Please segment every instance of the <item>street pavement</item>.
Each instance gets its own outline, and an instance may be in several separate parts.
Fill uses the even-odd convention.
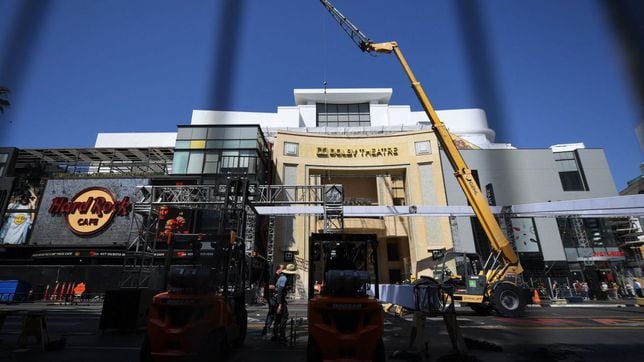
[[[554,304],[550,307],[532,306],[528,308],[525,316],[518,318],[503,318],[496,316],[479,316],[466,307],[457,307],[457,317],[461,332],[469,347],[467,353],[455,354],[441,317],[426,318],[424,330],[428,347],[427,354],[422,348],[410,349],[409,345],[412,322],[412,314],[394,314],[392,309],[386,315],[384,343],[389,361],[421,360],[428,361],[604,361],[619,358],[620,362],[641,361],[644,353],[644,309],[622,302],[600,303],[594,302],[575,305]],[[0,360],[15,361],[63,361],[68,362],[137,361],[141,342],[144,334],[143,330],[127,332],[109,331],[101,332],[98,327],[102,308],[100,304],[93,305],[65,306],[35,303],[0,306],[0,311],[12,311],[46,310],[48,330],[52,337],[66,337],[66,347],[57,351],[43,351],[33,337],[25,348],[15,347],[22,325],[21,315],[8,315],[0,332]],[[292,346],[272,341],[260,335],[266,312],[266,306],[252,305],[248,307],[248,334],[244,347],[233,351],[227,357],[227,361],[304,361],[307,336],[306,304],[292,303],[289,308],[296,334],[296,344]]]

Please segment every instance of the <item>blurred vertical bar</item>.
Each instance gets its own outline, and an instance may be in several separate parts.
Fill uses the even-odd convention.
[[[235,86],[234,82],[238,63],[238,54],[242,37],[245,0],[221,0],[220,5],[218,26],[216,40],[214,47],[213,61],[215,64],[213,68],[214,72],[208,94],[209,96],[208,105],[211,109],[220,110],[230,110],[232,96],[234,95]]]
[[[52,1],[48,0],[25,0],[17,2],[16,16],[9,31],[1,36],[7,37],[1,41],[5,44],[0,51],[0,85],[10,89],[10,101],[13,107],[20,105],[20,97],[24,81],[29,72],[29,67],[38,45],[39,38],[43,30]],[[5,110],[0,130],[4,129],[11,120],[11,108]],[[6,132],[0,132],[0,144],[7,144],[7,140],[4,139]]]
[[[640,0],[604,0],[603,3],[610,20],[615,30],[616,36],[616,40],[624,53],[624,58],[630,75],[630,79],[637,94],[639,110],[639,125],[637,125],[637,135],[640,143],[640,147],[644,152],[644,17],[644,2]]]
[[[461,0],[452,2],[456,7],[457,22],[462,26],[463,45],[473,82],[474,94],[479,105],[486,113],[490,127],[496,131],[497,137],[497,142],[510,142],[511,128],[506,118],[499,88],[493,55],[489,43],[489,37],[484,22],[482,8],[478,0]]]

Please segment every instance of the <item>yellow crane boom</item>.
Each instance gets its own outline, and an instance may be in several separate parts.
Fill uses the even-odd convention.
[[[451,135],[438,116],[419,81],[415,77],[402,53],[398,44],[394,41],[375,43],[368,38],[327,0],[320,0],[321,2],[343,29],[359,47],[362,51],[372,53],[394,53],[402,66],[411,83],[413,89],[430,121],[438,140],[450,162],[455,176],[492,246],[495,251],[500,253],[505,262],[504,266],[499,269],[489,271],[487,277],[490,282],[501,278],[509,272],[517,274],[523,271],[517,255],[502,231],[480,189],[474,179],[471,172],[457,148]]]

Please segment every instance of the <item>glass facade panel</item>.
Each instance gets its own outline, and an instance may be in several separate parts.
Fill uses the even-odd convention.
[[[8,159],[8,154],[4,153],[1,153],[0,156],[0,163],[3,163],[7,161]]]
[[[210,128],[208,131],[207,139],[219,139],[223,138],[223,133],[220,128]]]
[[[206,146],[206,141],[204,140],[194,140],[190,141],[190,148],[193,149],[204,149]]]
[[[191,139],[192,137],[192,133],[191,128],[187,127],[180,127],[179,129],[178,127],[177,138],[178,139],[184,140],[188,139]]]
[[[223,143],[223,147],[221,148],[228,149],[239,149],[240,147],[240,141],[237,139],[234,139],[230,140],[224,140]]]
[[[316,105],[317,121],[317,127],[355,127],[360,126],[362,127],[370,125],[369,103],[359,104],[331,104],[319,103]]]
[[[205,161],[208,162],[217,162],[219,159],[219,155],[218,153],[208,152],[207,154],[206,152]]]
[[[189,148],[190,144],[190,141],[176,141],[175,144],[175,149],[185,149]]]
[[[209,174],[214,174],[219,172],[218,167],[219,163],[217,162],[206,162],[204,165],[204,173]]]
[[[189,152],[183,152],[175,151],[173,160],[172,171],[173,174],[185,174],[187,169],[188,162],[189,156]]]
[[[207,138],[207,128],[203,127],[194,127],[196,128],[192,128],[192,134],[191,138],[194,139],[203,139]]]
[[[242,149],[253,149],[257,148],[257,141],[254,139],[250,140],[240,140],[239,144],[239,148]]]
[[[206,142],[206,148],[209,149],[219,149],[223,148],[223,140],[211,141],[210,140]]]
[[[204,157],[204,152],[198,152],[200,151],[194,152],[194,151],[190,153],[190,155],[187,170],[188,175],[189,174],[200,173],[202,172]]]
[[[248,127],[249,128],[240,128],[240,139],[256,139],[258,135],[257,129]]]

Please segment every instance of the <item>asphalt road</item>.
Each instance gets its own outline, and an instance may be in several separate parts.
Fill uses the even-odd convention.
[[[621,362],[642,360],[644,355],[644,309],[635,307],[605,307],[528,308],[526,317],[512,319],[493,316],[479,316],[465,308],[457,308],[460,331],[470,347],[465,355],[455,355],[441,316],[429,318],[425,321],[425,339],[428,343],[428,354],[421,347],[416,360],[435,361],[604,361],[617,359]],[[54,338],[62,336],[66,338],[66,347],[58,351],[43,351],[32,337],[25,348],[17,348],[16,344],[22,325],[21,315],[8,315],[0,334],[0,360],[17,361],[63,361],[68,362],[137,361],[143,330],[125,333],[113,331],[101,332],[98,327],[102,306],[66,306],[16,305],[11,306],[0,306],[0,310],[15,310],[46,309],[49,334]],[[249,306],[249,328],[245,346],[228,354],[227,361],[304,361],[307,333],[305,305],[290,305],[290,314],[299,323],[294,323],[297,337],[295,347],[270,341],[260,335],[266,308],[262,306]],[[396,316],[388,312],[386,320],[384,342],[389,361],[413,360],[414,355],[407,354],[408,359],[403,358],[408,351],[412,319],[411,315]]]

